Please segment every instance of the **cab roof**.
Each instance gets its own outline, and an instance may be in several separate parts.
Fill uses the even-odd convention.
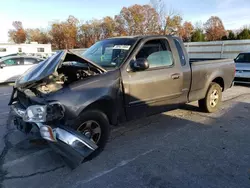
[[[174,37],[176,36],[168,35],[137,35],[133,36],[122,36],[116,37],[106,38],[109,39],[119,39],[119,38],[123,39],[124,37],[124,39],[128,38],[135,39],[140,39],[152,37],[164,37],[162,36],[170,37]]]

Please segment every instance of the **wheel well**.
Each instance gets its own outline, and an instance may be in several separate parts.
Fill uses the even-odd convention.
[[[113,124],[114,119],[114,115],[113,110],[114,105],[112,101],[113,100],[104,99],[100,99],[102,100],[99,100],[91,104],[84,109],[84,111],[91,110],[98,110],[102,112],[106,115],[108,119],[110,124]]]
[[[224,90],[224,82],[223,78],[219,77],[215,78],[212,82],[214,82],[220,85],[222,89],[223,92]]]

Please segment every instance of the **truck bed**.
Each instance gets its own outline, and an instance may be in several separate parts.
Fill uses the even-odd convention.
[[[190,89],[189,97],[189,101],[193,101],[198,100],[205,97],[206,93],[207,90],[211,82],[213,82],[214,81],[210,79],[217,78],[216,82],[221,82],[221,85],[223,85],[223,91],[231,86],[231,81],[234,76],[235,72],[235,69],[234,60],[228,59],[216,59],[212,60],[204,59],[198,59],[201,61],[195,61],[191,60],[190,65],[192,72],[192,79]]]

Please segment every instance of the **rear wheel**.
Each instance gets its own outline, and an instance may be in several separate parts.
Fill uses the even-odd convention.
[[[83,134],[95,143],[98,147],[93,153],[87,157],[86,156],[85,161],[87,160],[91,160],[102,152],[108,140],[110,132],[110,127],[109,122],[107,117],[103,112],[96,110],[89,110],[91,111],[86,111],[81,114],[75,123],[74,128],[76,130],[82,134]]]
[[[217,111],[221,104],[222,94],[222,89],[219,84],[212,82],[210,85],[205,98],[198,101],[199,105],[199,106],[203,111],[211,113]]]

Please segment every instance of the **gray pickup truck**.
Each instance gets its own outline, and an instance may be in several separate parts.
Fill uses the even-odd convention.
[[[80,56],[68,50],[61,51],[29,70],[16,81],[9,104],[12,110],[14,123],[18,129],[26,133],[35,132],[48,141],[53,148],[76,165],[85,160],[90,160],[102,151],[109,137],[110,125],[116,125],[137,118],[163,112],[177,107],[178,105],[198,100],[201,110],[208,112],[215,112],[220,105],[223,91],[231,87],[235,72],[234,60],[190,61],[182,41],[178,37],[166,36],[136,36],[134,37],[122,37],[106,39],[96,43]]]

